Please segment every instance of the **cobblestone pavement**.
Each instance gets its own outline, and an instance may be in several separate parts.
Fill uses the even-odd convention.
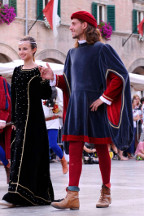
[[[9,208],[4,207],[0,205],[0,216],[49,216],[87,216],[85,215],[94,216],[144,216],[144,161],[128,160],[130,161],[112,161],[112,173],[111,177],[112,189],[112,203],[109,208],[99,209],[95,207],[95,206],[100,194],[101,183],[101,179],[99,169],[97,164],[87,165],[84,164],[80,183],[80,210],[57,210],[50,206],[25,207]],[[67,185],[68,179],[68,174],[64,175],[62,173],[61,165],[59,162],[50,164],[51,170],[51,176],[55,193],[55,199],[63,198],[66,194],[65,189]],[[5,172],[3,166],[0,166],[0,200],[7,191],[7,188]]]

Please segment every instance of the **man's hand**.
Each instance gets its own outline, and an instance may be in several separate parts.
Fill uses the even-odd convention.
[[[47,67],[46,68],[44,67],[38,66],[40,67],[38,67],[41,74],[41,76],[43,79],[52,80],[54,79],[54,74],[51,68],[47,62],[46,65]]]
[[[2,129],[6,127],[6,122],[0,122],[0,129]]]
[[[90,105],[91,111],[97,111],[98,107],[102,104],[104,103],[100,98],[95,101]]]

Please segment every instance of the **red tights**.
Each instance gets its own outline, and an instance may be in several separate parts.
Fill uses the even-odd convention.
[[[69,186],[79,186],[79,182],[82,169],[82,156],[84,143],[82,142],[75,141],[69,143]],[[110,185],[110,181],[111,165],[111,160],[109,154],[108,145],[106,144],[97,144],[95,145],[99,160],[99,165],[102,177],[103,184],[107,185],[108,186]]]

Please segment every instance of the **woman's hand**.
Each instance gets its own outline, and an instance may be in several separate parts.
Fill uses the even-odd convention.
[[[138,115],[134,117],[133,120],[136,121],[140,120],[140,116]]]
[[[52,80],[54,79],[54,74],[49,64],[47,62],[46,65],[48,67],[42,67],[40,66],[38,67],[41,74],[41,76],[43,79]]]
[[[12,125],[12,129],[15,130],[16,130],[16,126],[14,125]]]
[[[91,111],[97,111],[98,107],[102,104],[104,103],[100,98],[95,101],[90,105]]]

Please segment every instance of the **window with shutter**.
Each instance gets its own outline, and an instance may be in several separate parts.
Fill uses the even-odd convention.
[[[107,5],[107,23],[111,23],[110,24],[112,27],[114,32],[115,28],[115,5]]]
[[[15,12],[17,16],[17,0],[9,0],[9,6],[11,6],[15,8]]]
[[[61,0],[58,0],[58,9],[57,13],[60,18],[61,16]]]
[[[143,20],[144,16],[144,11],[138,11],[137,14],[137,22],[138,20],[137,24],[138,24]]]
[[[137,15],[137,10],[133,9],[132,14],[132,32],[136,34],[138,33],[137,28],[138,21],[137,17],[138,13]]]
[[[93,2],[92,3],[92,14],[95,18],[97,21],[97,3]]]
[[[8,5],[9,4],[9,0],[3,0],[1,1],[0,1],[3,5],[7,4]]]
[[[43,11],[42,13],[43,9],[43,0],[37,0],[37,14],[38,20],[43,20]]]
[[[96,19],[98,24],[100,24],[101,21],[106,21],[105,12],[105,5],[95,3],[94,1],[92,4],[92,14]]]

